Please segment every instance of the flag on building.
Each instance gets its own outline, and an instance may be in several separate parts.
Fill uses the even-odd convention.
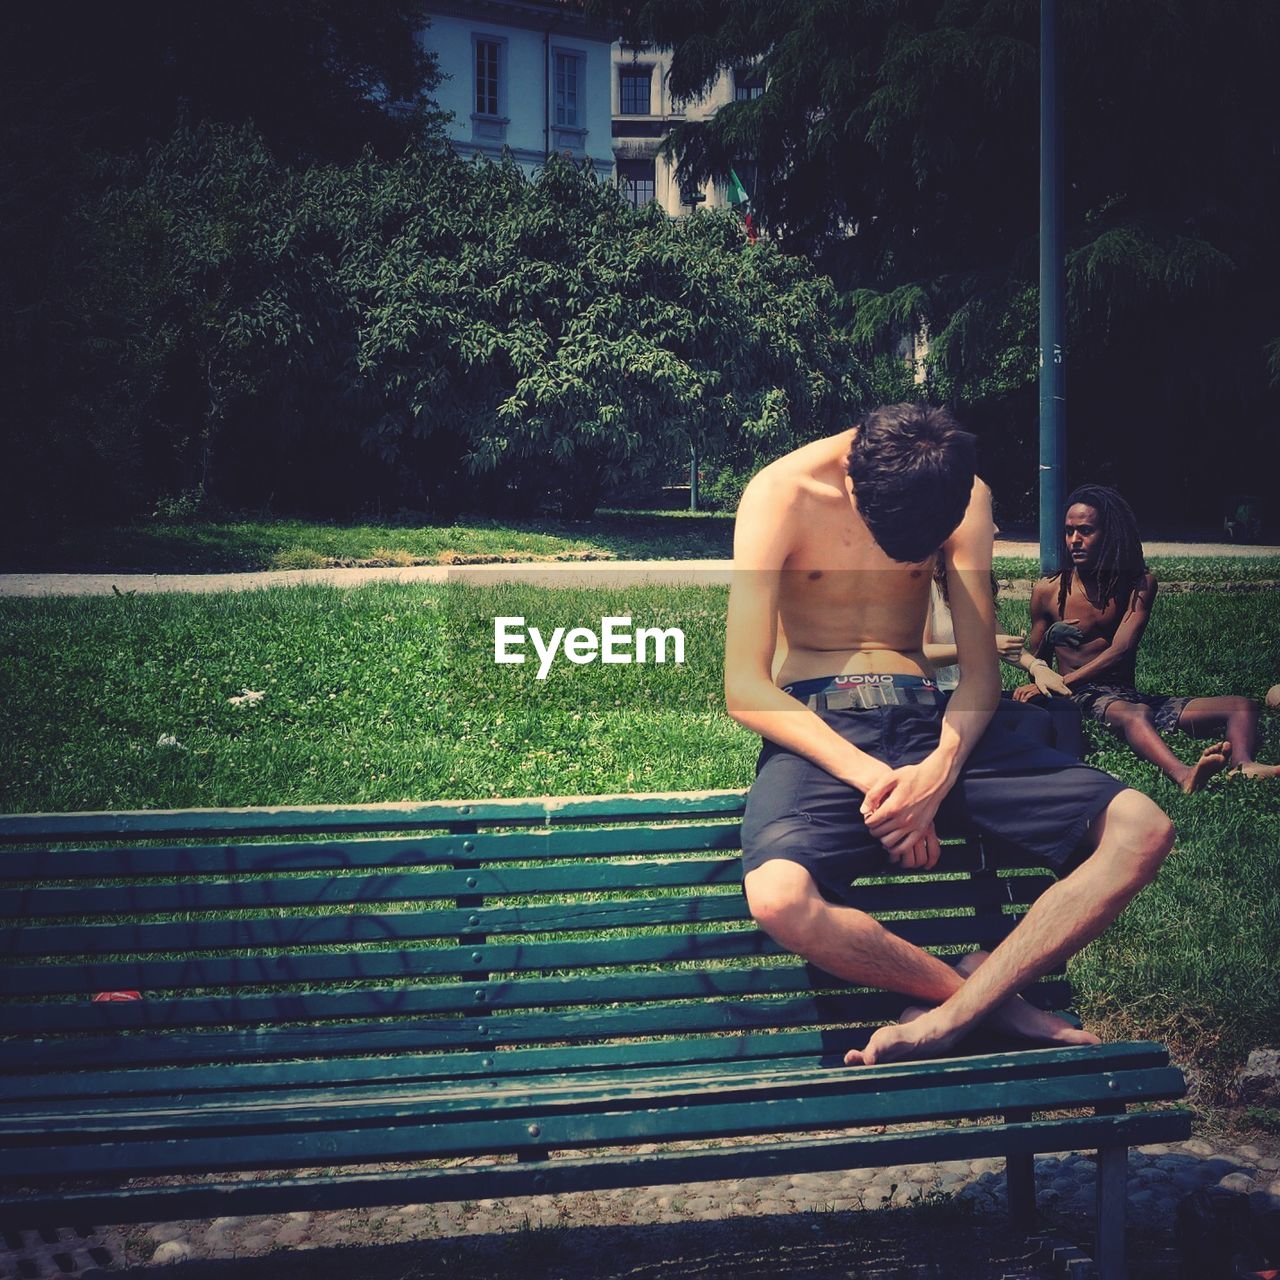
[[[749,243],[755,244],[757,238],[750,206],[750,200],[746,190],[736,172],[731,168],[729,172],[730,179],[727,191],[727,198],[730,205],[737,210],[742,213]]]

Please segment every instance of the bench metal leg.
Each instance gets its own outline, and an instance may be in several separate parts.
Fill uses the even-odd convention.
[[[1127,1186],[1127,1146],[1111,1146],[1099,1150],[1097,1155],[1096,1260],[1101,1280],[1125,1280],[1125,1229]]]
[[[1033,1153],[1019,1153],[1006,1156],[1006,1185],[1008,1206],[1012,1227],[1030,1233],[1035,1228],[1037,1213],[1034,1165],[1035,1157]],[[1006,1124],[1014,1124],[1031,1120],[1033,1114],[1029,1109],[1004,1112],[1003,1119]]]
[[[1008,1205],[1011,1223],[1017,1230],[1029,1232],[1035,1228],[1037,1214],[1034,1166],[1034,1154],[1018,1154],[1006,1157],[1006,1174]]]

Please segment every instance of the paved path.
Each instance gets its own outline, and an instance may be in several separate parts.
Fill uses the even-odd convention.
[[[348,588],[379,582],[433,584],[456,582],[474,585],[524,583],[547,586],[579,586],[616,587],[643,584],[670,585],[727,585],[731,575],[731,561],[704,559],[672,561],[588,561],[359,568],[331,568],[232,573],[184,574],[92,573],[78,574],[33,573],[0,574],[0,597],[185,592],[213,593],[301,585],[318,585]],[[1280,547],[1206,543],[1149,542],[1144,548],[1149,556],[1257,558],[1280,555]],[[1038,557],[1038,546],[1034,542],[997,540],[994,552],[999,557]]]
[[[947,1197],[1004,1231],[1005,1182],[1002,1159],[984,1159],[911,1166],[497,1200],[251,1217],[230,1217],[97,1231],[85,1236],[67,1227],[43,1240],[36,1232],[8,1233],[5,1241],[21,1247],[0,1253],[0,1275],[54,1276],[68,1273],[53,1260],[58,1253],[82,1265],[109,1256],[114,1264],[145,1265],[196,1259],[248,1259],[279,1249],[297,1250],[510,1235],[512,1242],[529,1241],[528,1229],[709,1223],[728,1218],[830,1214],[866,1209],[899,1208]],[[1200,1187],[1220,1186],[1248,1195],[1255,1212],[1280,1208],[1280,1143],[1267,1148],[1194,1139],[1180,1144],[1146,1146],[1130,1152],[1128,1186],[1130,1226],[1170,1246],[1177,1203]],[[1050,1234],[1070,1240],[1087,1240],[1093,1210],[1096,1166],[1089,1154],[1066,1154],[1037,1160],[1038,1201]],[[651,1259],[651,1274],[661,1275],[661,1260]]]

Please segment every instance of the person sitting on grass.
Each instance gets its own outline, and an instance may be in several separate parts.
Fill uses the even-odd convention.
[[[1201,789],[1214,774],[1233,764],[1235,771],[1254,778],[1276,778],[1279,767],[1254,760],[1260,705],[1244,696],[1178,696],[1140,693],[1135,684],[1136,654],[1159,590],[1156,575],[1147,568],[1136,520],[1130,506],[1116,490],[1102,485],[1083,485],[1067,499],[1060,571],[1034,583],[1027,649],[1038,658],[1051,653],[1074,702],[1086,713],[1119,733],[1138,756],[1162,769],[1187,795]],[[1176,756],[1160,735],[1176,730],[1212,740],[1195,762],[1187,763]],[[1014,699],[1033,702],[1042,696],[1035,683],[1015,689]]]
[[[1046,661],[1026,650],[1023,636],[998,633],[995,637],[997,654],[1002,662],[1026,673],[1043,696],[1034,703],[1014,700],[1011,691],[1004,691],[991,722],[1024,734],[1076,760],[1083,760],[1085,747],[1080,711],[1070,699],[1070,691],[1056,671]],[[934,674],[940,690],[951,691],[958,685],[960,672],[952,618],[950,612],[945,568],[940,562],[935,568],[927,622],[922,649],[934,668]],[[991,581],[993,599],[998,595],[998,584],[993,572]]]

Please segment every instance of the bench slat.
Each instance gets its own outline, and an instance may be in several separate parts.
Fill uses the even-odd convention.
[[[556,859],[740,849],[740,824],[736,822],[627,826],[571,830],[513,831],[459,835],[427,835],[319,841],[136,847],[52,848],[7,851],[0,855],[0,880],[23,880],[204,875],[355,870],[367,867],[410,867],[449,866],[460,862]],[[977,852],[963,845],[946,846],[958,870],[978,866]]]
[[[194,952],[203,950],[326,945],[550,931],[573,932],[748,919],[744,897],[735,891],[716,895],[596,900],[587,902],[508,906],[438,907],[423,911],[369,912],[238,919],[204,919],[168,922],[8,926],[0,931],[0,947],[15,957],[169,951]],[[856,905],[874,914],[1025,905],[1052,882],[1048,877],[1020,876],[966,881],[948,880],[866,885],[860,888]]]
[[[340,872],[376,867],[413,868],[510,861],[565,860],[632,855],[740,850],[740,823],[731,822],[572,829],[526,830],[457,835],[357,838],[347,840],[167,846],[13,849],[0,854],[0,882],[148,877],[166,878],[315,871]],[[974,872],[984,867],[981,849],[975,842],[944,842],[939,871]],[[1000,869],[1037,869],[1041,865],[1023,855],[1010,853],[999,858]]]
[[[785,1097],[729,1098],[719,1091],[682,1094],[669,1108],[648,1094],[637,1097],[632,1111],[623,1099],[610,1099],[613,1110],[587,1113],[540,1108],[532,1096],[524,1116],[481,1119],[474,1102],[460,1111],[461,1119],[446,1124],[431,1116],[421,1124],[414,1106],[398,1111],[396,1124],[357,1129],[326,1126],[322,1118],[304,1113],[300,1130],[286,1107],[272,1111],[263,1133],[241,1127],[210,1134],[214,1119],[197,1112],[170,1136],[129,1141],[118,1131],[99,1146],[87,1140],[84,1127],[72,1135],[76,1175],[146,1176],[265,1167],[286,1168],[335,1163],[443,1158],[494,1153],[557,1150],[676,1139],[684,1140],[975,1117],[1013,1109],[1051,1110],[1097,1102],[1109,1105],[1180,1096],[1186,1084],[1176,1067],[1157,1070],[1104,1073],[1095,1078],[1049,1078],[866,1094],[822,1090],[795,1082]],[[52,1133],[36,1144],[0,1151],[0,1175],[18,1180],[67,1176],[67,1150]],[[223,1119],[245,1115],[232,1109]]]
[[[664,1000],[694,1000],[831,991],[848,1000],[856,998],[854,989],[837,979],[794,963],[764,968],[700,968],[668,972],[646,972],[550,978],[480,979],[464,983],[443,983],[341,991],[313,991],[151,999],[115,1004],[62,1002],[31,1005],[0,1005],[0,1034],[27,1031],[46,1033],[142,1028],[168,1029],[214,1025],[325,1021],[457,1013],[476,1017],[521,1010],[616,1005],[624,989],[627,1007]]]
[[[873,1134],[654,1152],[641,1161],[630,1154],[593,1154],[586,1157],[446,1169],[405,1169],[268,1179],[256,1178],[191,1185],[128,1187],[107,1192],[62,1186],[48,1193],[23,1192],[0,1195],[0,1212],[7,1221],[27,1227],[63,1225],[70,1218],[115,1223],[182,1220],[238,1213],[285,1212],[501,1197],[808,1172],[913,1164],[962,1157],[967,1159],[1095,1148],[1110,1143],[1133,1146],[1188,1138],[1191,1118],[1185,1110],[1116,1116],[1040,1120],[993,1127],[952,1126],[901,1133]]]
[[[701,963],[785,954],[781,948],[758,930],[741,929],[717,933],[675,934],[602,938],[586,941],[507,943],[487,941],[464,947],[423,947],[376,950],[234,956],[201,955],[188,959],[65,962],[56,958],[10,967],[0,980],[0,988],[8,995],[73,994],[104,990],[136,989],[142,992],[189,990],[207,987],[358,982],[399,977],[422,979],[521,970],[604,968],[650,963],[695,961]],[[888,930],[922,947],[993,947],[1012,928],[1016,917],[994,913],[982,916],[958,916],[884,921]]]
[[[846,1068],[829,1038],[806,1032],[781,1032],[762,1036],[603,1046],[580,1046],[573,1050],[526,1049],[492,1056],[463,1053],[239,1065],[141,1071],[129,1069],[7,1078],[0,1115],[22,1115],[35,1104],[46,1114],[64,1115],[111,1106],[121,1108],[169,1108],[176,1098],[188,1106],[207,1098],[219,1106],[289,1096],[301,1100],[313,1093],[357,1095],[429,1088],[440,1094],[515,1087],[538,1093],[543,1087],[736,1077],[837,1067],[851,1090],[916,1087],[928,1077],[952,1083],[1166,1067],[1168,1052],[1154,1043],[1126,1042],[1111,1045],[1029,1049],[955,1057],[944,1061],[904,1062],[856,1069]],[[738,1053],[730,1058],[718,1052],[731,1045]]]
[[[913,1164],[962,1157],[967,1159],[1095,1148],[1110,1143],[1132,1146],[1183,1139],[1190,1135],[1190,1116],[1185,1110],[1117,1116],[1040,1120],[993,1127],[952,1126],[901,1133],[859,1135],[654,1152],[641,1161],[630,1154],[593,1154],[587,1157],[446,1169],[381,1170],[375,1173],[328,1173],[323,1177],[250,1179],[187,1185],[128,1187],[107,1192],[62,1186],[51,1192],[0,1195],[0,1213],[9,1221],[29,1227],[61,1225],[70,1217],[92,1221],[124,1223],[200,1218],[229,1213],[250,1214],[503,1197],[807,1172]]]
[[[0,1115],[0,1140],[19,1146],[62,1144],[78,1147],[106,1140],[116,1144],[243,1134],[250,1142],[275,1134],[391,1127],[449,1126],[524,1117],[545,1123],[599,1114],[612,1118],[620,1113],[683,1108],[696,1115],[705,1107],[762,1102],[839,1099],[843,1124],[852,1125],[897,1124],[913,1120],[998,1113],[1001,1106],[1032,1105],[1038,1110],[1163,1100],[1178,1095],[1184,1082],[1177,1068],[1144,1068],[1138,1071],[1087,1071],[1014,1080],[999,1072],[992,1078],[882,1077],[870,1083],[849,1068],[769,1065],[751,1072],[635,1076],[529,1082],[485,1081],[454,1089],[416,1085],[354,1092],[333,1090],[201,1099],[195,1107],[180,1099],[157,1100],[147,1105],[79,1105]]]
[[[110,1045],[112,1056],[105,1061],[178,1063],[192,1060],[192,1053],[207,1058],[216,1050],[227,1056],[266,1057],[351,1052],[354,1047],[387,1052],[429,1044],[448,1049],[480,1049],[558,1041],[747,1031],[781,1027],[815,1027],[830,1024],[881,1024],[901,1013],[903,997],[890,993],[870,992],[853,994],[650,1005],[540,1013],[531,1011],[428,1020],[407,1016],[378,1023],[334,1023],[308,1027],[218,1032],[217,1038],[184,1038],[181,1027],[167,1030],[163,1036],[117,1036],[114,1043],[99,1040],[99,1046]],[[91,1050],[70,1039],[18,1046],[0,1045],[0,1062],[12,1070],[39,1060],[51,1069],[83,1057]],[[1064,982],[1041,982],[1024,993],[1030,1002],[1044,1009],[1063,1009],[1070,997],[1070,987]],[[115,1007],[128,1012],[137,1005],[123,1004]]]
[[[576,893],[741,884],[740,859],[732,858],[665,861],[602,862],[534,867],[481,868],[420,873],[390,872],[378,875],[304,875],[273,879],[207,880],[178,883],[140,882],[124,885],[98,885],[0,890],[0,917],[29,919],[62,916],[82,917],[352,904],[369,905],[448,899],[472,895],[505,897],[524,895]]]
[[[42,814],[0,815],[0,842],[21,843],[97,839],[152,839],[277,834],[321,834],[348,831],[400,831],[491,824],[543,824],[602,823],[649,818],[670,819],[741,816],[745,794],[741,789],[694,793],[651,793],[593,797],[556,797],[479,801],[395,802],[354,805],[277,806],[252,809],[129,810]]]
[[[402,1053],[394,1057],[357,1056],[318,1058],[304,1061],[224,1062],[219,1056],[195,1066],[48,1071],[4,1077],[3,1092],[10,1101],[91,1098],[106,1095],[122,1099],[169,1093],[193,1095],[272,1089],[355,1086],[399,1081],[464,1083],[475,1078],[565,1077],[583,1073],[653,1072],[655,1064],[669,1071],[704,1071],[710,1063],[720,1071],[755,1070],[761,1061],[798,1061],[837,1066],[845,1050],[866,1033],[838,1031],[782,1031],[768,1033],[605,1044],[520,1048],[502,1052]],[[1018,1050],[948,1060],[945,1071],[999,1069],[1013,1076],[1076,1068],[1075,1063],[1086,1056],[1101,1070],[1168,1065],[1168,1051],[1153,1042],[1122,1042],[1097,1046]],[[870,1079],[884,1072],[932,1074],[938,1070],[935,1062],[914,1062],[862,1069]]]
[[[461,896],[501,897],[740,885],[741,859],[734,858],[609,862],[513,867],[484,867],[421,873],[387,872],[377,875],[301,875],[270,879],[149,881],[121,884],[0,889],[0,918],[27,920],[63,916],[86,917],[354,904],[365,905],[455,899]],[[998,878],[930,880],[923,875],[915,887],[924,906],[958,906],[990,903],[995,886],[1006,882]],[[1044,886],[1048,881],[1042,877],[1020,877]]]

